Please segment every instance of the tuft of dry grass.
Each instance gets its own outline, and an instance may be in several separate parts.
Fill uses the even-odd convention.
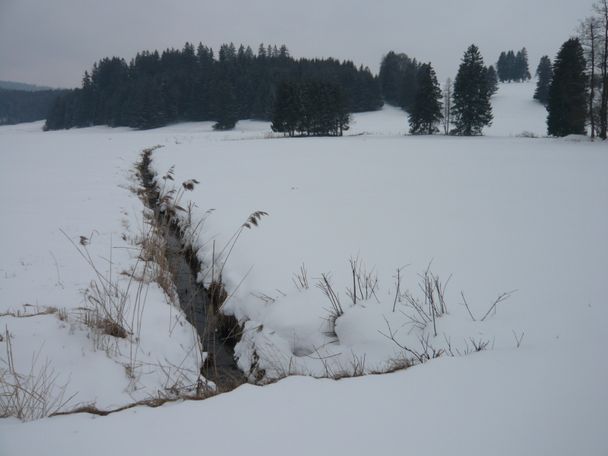
[[[40,364],[40,350],[33,355],[30,367],[28,372],[20,372],[15,368],[11,333],[6,329],[3,339],[6,347],[6,360],[2,360],[4,364],[0,366],[0,418],[7,417],[14,417],[26,421],[38,419],[57,413],[66,407],[76,395],[66,396],[67,383],[62,385],[58,383],[59,375],[52,367],[49,361]]]

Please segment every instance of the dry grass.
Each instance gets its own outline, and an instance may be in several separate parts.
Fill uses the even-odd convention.
[[[33,355],[28,372],[20,372],[15,368],[11,334],[6,330],[3,338],[6,348],[6,359],[4,365],[0,365],[0,417],[14,417],[26,421],[39,419],[61,411],[72,401],[75,395],[66,396],[67,384],[58,384],[59,375],[52,367],[49,361],[40,362],[40,351]]]

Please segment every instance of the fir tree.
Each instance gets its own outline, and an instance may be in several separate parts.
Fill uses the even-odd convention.
[[[482,57],[477,46],[471,45],[465,53],[454,83],[453,100],[453,114],[456,134],[465,136],[480,135],[484,126],[490,125],[493,118],[490,100],[491,92],[488,86],[486,71]]]
[[[548,102],[549,93],[549,89],[553,76],[553,72],[550,58],[546,55],[541,58],[539,64],[536,71],[537,80],[537,84],[536,89],[534,95],[534,99],[538,100],[541,103],[546,106]]]
[[[418,75],[416,96],[409,116],[410,130],[410,134],[435,134],[438,130],[437,126],[442,118],[441,88],[438,83],[435,72],[430,63],[421,66]]]
[[[571,134],[585,134],[585,124],[587,111],[586,96],[586,77],[585,72],[586,64],[582,47],[578,38],[572,38],[563,44],[554,62],[553,71],[553,78],[549,90],[549,95],[547,108],[549,113],[547,118],[548,134],[554,136],[565,136]]]

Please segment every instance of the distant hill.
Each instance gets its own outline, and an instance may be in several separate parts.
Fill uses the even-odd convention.
[[[52,89],[50,87],[28,84],[19,82],[7,81],[0,81],[0,89],[15,90],[32,92],[50,90]]]
[[[46,119],[51,107],[59,96],[69,91],[65,90],[8,90],[0,88],[0,125],[10,125],[25,122],[29,122]]]

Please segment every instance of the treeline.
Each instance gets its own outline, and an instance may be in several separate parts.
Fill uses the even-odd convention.
[[[103,59],[95,64],[90,74],[85,72],[81,88],[74,90],[57,100],[47,118],[46,129],[57,129],[95,125],[126,126],[141,129],[153,128],[175,122],[213,120],[217,129],[230,129],[241,119],[270,120],[277,87],[283,81],[323,81],[341,87],[347,112],[359,112],[379,109],[382,105],[381,87],[378,80],[367,67],[357,67],[350,61],[341,62],[334,59],[293,59],[284,45],[279,47],[260,45],[256,54],[251,48],[241,45],[238,49],[232,44],[221,45],[217,57],[212,49],[201,44],[196,47],[187,42],[181,50],[169,49],[163,52],[142,52],[129,62],[117,57]]]
[[[62,95],[67,92],[63,90],[47,90],[33,91],[0,89],[0,125],[7,125],[46,119],[52,104]]]
[[[528,56],[526,48],[525,47],[516,53],[511,50],[502,52],[499,57],[497,64],[497,75],[500,82],[522,82],[531,79],[531,75],[529,71]]]
[[[347,102],[347,98],[341,86],[332,82],[313,81],[301,82],[285,81],[279,85],[275,99],[271,127],[274,132],[280,132],[290,136],[300,135],[329,136],[342,136],[343,132],[348,130],[350,117]]]

